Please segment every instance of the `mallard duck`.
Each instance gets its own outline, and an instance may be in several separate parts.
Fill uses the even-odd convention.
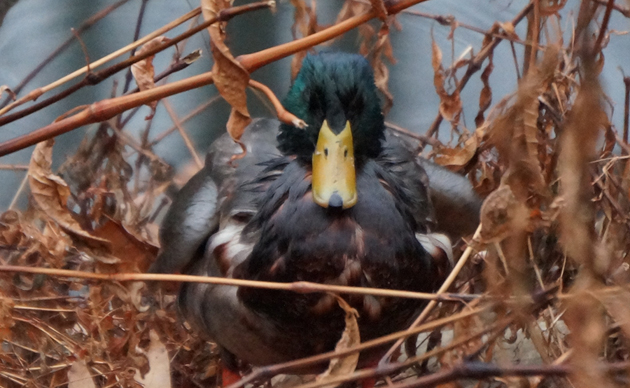
[[[175,198],[165,218],[160,233],[161,251],[150,271],[164,273],[182,272],[188,274],[280,282],[306,281],[330,284],[430,292],[437,286],[436,265],[418,237],[437,229],[455,238],[477,226],[479,201],[466,179],[421,159],[403,139],[387,134],[372,71],[366,60],[357,54],[321,53],[307,56],[283,104],[287,110],[306,122],[307,127],[302,129],[270,119],[256,119],[246,130],[241,140],[248,150],[245,156],[230,163],[230,158],[241,150],[227,135],[215,141],[206,159],[205,167],[190,180]],[[206,284],[188,283],[181,286],[178,302],[183,316],[195,330],[211,338],[237,359],[252,365],[269,365],[333,350],[344,328],[344,313],[332,296]],[[365,341],[405,328],[423,305],[423,301],[346,294],[344,298],[358,311],[361,341]],[[362,361],[371,356],[362,354]]]

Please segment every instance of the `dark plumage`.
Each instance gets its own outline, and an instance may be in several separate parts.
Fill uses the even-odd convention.
[[[326,119],[335,133],[341,131],[347,120],[350,121],[354,138],[354,145],[358,159],[373,158],[377,157],[381,150],[381,142],[384,137],[384,122],[371,68],[362,56],[333,53],[322,53],[315,56],[309,55],[304,61],[301,69],[283,103],[286,109],[306,122],[308,126],[307,130],[300,131],[290,124],[281,124],[278,149],[287,155],[295,155],[306,160],[311,159],[322,122]]]
[[[385,129],[371,69],[362,56],[329,53],[308,56],[284,102],[285,108],[309,124],[305,130],[266,119],[254,120],[242,138],[249,153],[233,167],[226,161],[241,149],[224,136],[214,144],[203,168],[181,191],[168,212],[160,234],[162,249],[152,271],[157,272],[183,271],[192,274],[281,282],[310,281],[331,284],[423,291],[433,291],[437,282],[431,258],[417,239],[417,235],[428,233],[434,221],[427,176],[419,160],[400,139],[385,135]],[[184,317],[200,332],[206,334],[243,361],[256,365],[275,363],[334,349],[344,327],[343,312],[331,296],[190,283],[182,285],[179,302]],[[352,134],[357,202],[344,210],[339,206],[323,207],[314,202],[312,191],[312,157],[325,119],[334,134],[339,134],[349,121]],[[423,304],[417,300],[345,295],[345,299],[360,312],[359,324],[362,342],[403,328]],[[458,181],[453,174],[433,165],[428,165],[443,182],[453,177],[459,187],[456,207],[476,220],[479,202],[465,180]]]

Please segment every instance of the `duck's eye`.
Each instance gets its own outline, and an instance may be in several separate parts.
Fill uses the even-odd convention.
[[[348,154],[348,150],[346,147],[344,150],[344,158],[347,158]]]
[[[325,157],[329,156],[328,155],[328,148],[325,148],[324,151]]]

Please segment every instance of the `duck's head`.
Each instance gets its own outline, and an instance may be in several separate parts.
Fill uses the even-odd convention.
[[[308,55],[304,60],[300,71],[283,103],[286,109],[307,123],[308,127],[302,130],[287,124],[281,126],[278,138],[280,151],[287,155],[293,155],[312,168],[312,191],[314,201],[322,207],[343,208],[350,208],[357,202],[356,171],[366,160],[377,157],[381,151],[381,141],[384,136],[384,121],[371,67],[361,55],[339,53],[322,53],[315,55]]]

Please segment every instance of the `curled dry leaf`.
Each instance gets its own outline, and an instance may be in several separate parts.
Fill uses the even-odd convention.
[[[308,125],[304,121],[286,110],[270,88],[263,84],[253,80],[250,80],[250,86],[262,91],[272,104],[276,112],[278,118],[281,122],[292,125],[300,129],[305,129]]]
[[[508,37],[513,40],[519,40],[519,38],[515,31],[515,26],[510,22],[507,22],[503,23],[499,23],[500,26]]]
[[[440,105],[439,110],[441,115],[447,120],[451,122],[455,122],[459,120],[459,116],[462,109],[462,102],[461,102],[459,89],[455,89],[450,95],[444,87],[445,77],[445,72],[442,63],[442,52],[432,35],[432,65],[434,72],[434,85],[437,93],[440,99]]]
[[[480,78],[483,84],[483,87],[480,93],[479,102],[479,111],[475,119],[475,123],[478,128],[484,123],[484,113],[489,107],[492,101],[492,92],[491,88],[489,84],[489,78],[494,68],[493,60],[493,56],[494,52],[492,51],[488,58],[488,64],[482,73]],[[491,35],[487,35],[484,39],[482,46],[486,47],[492,42],[493,38]]]
[[[120,223],[110,219],[92,233],[93,235],[105,239],[111,243],[111,252],[103,257],[99,254],[96,258],[100,261],[106,262],[108,257],[119,258],[124,258],[117,267],[118,272],[145,272],[157,254],[158,247],[127,229]]]
[[[146,388],[171,388],[170,363],[167,349],[160,339],[156,331],[150,330],[150,345],[146,356],[147,356],[150,368],[149,372],[142,376],[137,373],[134,375],[136,381],[140,383]]]
[[[13,307],[15,303],[13,299],[0,296],[0,341],[11,340],[11,329],[15,324],[15,322],[12,315]]]
[[[630,339],[630,306],[627,302],[630,298],[630,292],[621,288],[617,293],[609,294],[604,297],[602,302],[608,313],[619,326],[626,340]]]
[[[212,70],[214,82],[221,95],[232,107],[231,113],[227,125],[228,132],[233,139],[239,140],[246,126],[252,121],[247,107],[246,92],[250,77],[248,71],[241,66],[235,59],[224,42],[225,36],[225,23],[215,23],[208,27],[208,31],[211,39],[211,50],[215,62]],[[218,16],[221,10],[227,8],[231,5],[230,1],[222,0],[201,0],[201,6],[204,19],[209,20]]]
[[[153,55],[135,63],[131,67],[131,72],[135,79],[139,89],[142,91],[154,88],[155,86],[154,78],[155,74],[153,63],[154,55]],[[169,39],[163,36],[159,36],[144,44],[137,53],[139,55],[151,50],[164,43],[169,41]],[[144,119],[150,120],[153,117],[158,101],[153,101],[146,104],[152,109],[152,113]]]
[[[514,193],[520,200],[524,201],[533,195],[540,196],[545,194],[545,183],[538,155],[538,126],[539,96],[549,87],[549,83],[553,77],[558,63],[558,48],[550,45],[542,62],[535,71],[530,71],[519,87],[514,104],[493,122],[489,130],[489,140],[497,149],[502,157],[506,158],[508,162],[508,170],[504,177],[504,181],[511,186]]]
[[[389,70],[383,60],[384,56],[390,63],[395,64],[396,60],[393,55],[393,51],[389,33],[390,26],[393,25],[398,28],[395,18],[392,16],[388,17],[386,8],[382,0],[371,0],[369,5],[366,1],[350,0],[345,2],[337,17],[336,23],[339,23],[352,17],[366,13],[372,8],[378,13],[378,17],[383,21],[381,28],[377,32],[375,28],[366,23],[358,27],[361,40],[359,52],[369,60],[374,72],[375,85],[383,95],[385,99],[384,113],[386,114],[393,104],[393,96],[388,88]]]
[[[14,102],[17,98],[16,94],[6,85],[1,85],[0,88],[0,95],[6,92],[10,97]]]
[[[514,232],[525,229],[529,221],[528,211],[523,202],[518,200],[508,185],[501,185],[498,189],[491,193],[485,200],[482,205],[480,214],[481,226],[481,239],[483,243],[499,242],[508,237]]]
[[[360,344],[360,337],[357,319],[359,313],[353,308],[343,299],[336,295],[332,295],[337,299],[339,306],[345,311],[345,328],[340,339],[337,343],[335,349],[338,352],[356,346]],[[331,359],[327,370],[318,375],[316,379],[319,382],[325,382],[336,377],[353,373],[356,368],[359,358],[359,353],[353,353],[340,358],[335,358]],[[337,386],[337,384],[323,386],[323,388],[331,388]]]
[[[387,57],[390,63],[395,63],[389,32],[389,26],[385,23],[383,23],[372,51],[370,61],[374,71],[374,77],[375,85],[385,98],[385,105],[382,110],[386,115],[393,105],[393,96],[388,87],[389,74],[389,70],[383,61],[383,57]]]
[[[189,65],[195,62],[201,58],[202,56],[202,51],[198,48],[184,57],[180,60]]]
[[[370,0],[370,2],[374,11],[376,11],[378,17],[381,21],[385,21],[388,15],[388,13],[383,0]]]
[[[33,152],[29,166],[28,173],[29,185],[34,202],[38,209],[59,224],[65,231],[89,241],[108,245],[108,241],[92,235],[83,229],[67,207],[66,202],[70,194],[70,190],[68,186],[62,178],[52,173],[51,169],[52,159],[52,149],[55,141],[51,139],[44,142],[38,143]]]
[[[476,133],[466,140],[463,147],[451,148],[442,148],[438,150],[438,154],[435,158],[435,162],[440,165],[456,170],[466,165],[473,157],[477,151],[479,145],[479,141]]]
[[[68,371],[67,375],[68,383],[68,388],[96,388],[90,372],[84,360],[76,360],[72,365]]]
[[[294,14],[294,22],[291,28],[293,39],[296,40],[301,37],[305,37],[313,34],[319,31],[320,28],[317,21],[316,4],[315,0],[311,0],[311,5],[307,6],[305,0],[290,0],[295,9]],[[294,80],[301,68],[302,62],[304,58],[307,54],[309,50],[302,50],[294,55],[291,62],[291,79]]]

